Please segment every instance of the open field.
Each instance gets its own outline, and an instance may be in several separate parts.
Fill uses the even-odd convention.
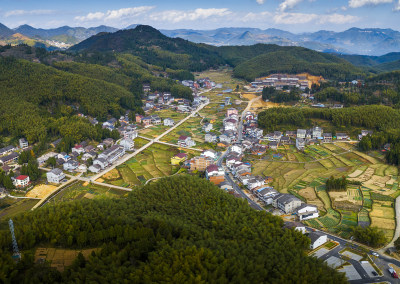
[[[97,252],[101,249],[98,248],[81,250],[73,250],[53,248],[37,248],[35,252],[35,257],[34,255],[35,262],[42,261],[46,261],[50,263],[50,266],[55,268],[60,272],[64,271],[64,268],[71,265],[81,251],[83,257],[88,258],[93,251]]]
[[[205,134],[202,130],[202,126],[201,122],[203,118],[199,116],[195,117],[193,117],[189,119],[184,123],[162,138],[162,141],[174,144],[177,144],[178,140],[181,135],[188,136],[190,136],[196,143],[197,144],[201,144],[205,142],[204,140],[204,136]]]
[[[52,199],[51,199],[50,203],[56,202],[60,202],[76,200],[85,199],[94,199],[115,198],[120,198],[126,195],[127,192],[120,190],[106,187],[106,184],[104,187],[99,185],[84,183],[80,182],[73,185],[62,191],[58,194]]]
[[[20,213],[22,213],[28,211],[40,201],[36,199],[17,199],[6,197],[2,199],[0,199],[0,220],[3,220],[8,219]]]
[[[26,197],[35,198],[43,198],[47,196],[51,193],[55,191],[57,187],[52,185],[49,185],[42,184],[35,186],[33,189],[27,192]]]
[[[218,84],[222,84],[225,89],[229,88],[231,89],[235,89],[237,85],[242,86],[243,86],[245,82],[243,80],[239,79],[233,77],[233,72],[232,68],[219,68],[221,69],[214,70],[210,70],[204,71],[200,73],[195,73],[195,75],[196,79],[208,77],[209,78],[213,81]]]
[[[126,187],[132,187],[142,185],[148,180],[154,178],[168,176],[176,172],[180,168],[177,166],[172,166],[170,162],[171,157],[178,153],[179,153],[179,148],[161,144],[154,144],[148,148],[112,171],[109,172],[101,177],[106,183]],[[193,152],[184,150],[189,156],[193,156]]]
[[[263,159],[255,159],[251,160],[253,167],[253,174],[258,175],[271,176],[273,180],[272,185],[279,191],[285,193],[289,191],[299,195],[306,199],[307,203],[313,204],[328,214],[314,220],[306,221],[309,225],[318,228],[322,228],[346,238],[350,237],[352,228],[357,225],[366,226],[370,224],[383,230],[388,239],[392,238],[395,227],[394,212],[394,198],[400,195],[397,168],[387,165],[379,158],[355,151],[354,146],[340,142],[340,146],[332,144],[317,145],[308,147],[306,153],[298,152],[292,146],[279,147],[280,159],[274,159],[267,153]],[[338,178],[345,176],[352,180],[361,182],[362,186],[354,185],[349,185],[348,190],[341,192],[332,191],[328,193],[325,189],[325,181],[331,176]]]

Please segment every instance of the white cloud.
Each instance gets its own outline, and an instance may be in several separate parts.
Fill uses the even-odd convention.
[[[336,14],[326,15],[321,15],[319,21],[319,23],[323,24],[327,23],[338,24],[342,24],[353,23],[359,20],[359,17],[350,15],[346,15],[338,14],[334,13]]]
[[[316,14],[295,13],[277,13],[273,18],[274,22],[277,24],[303,24],[308,23],[318,18],[318,15]]]
[[[16,16],[36,15],[49,15],[55,13],[55,11],[53,10],[11,10],[13,11],[9,11],[4,14],[5,17]]]
[[[190,21],[203,20],[211,18],[219,17],[223,17],[233,13],[226,8],[218,9],[214,8],[206,9],[199,8],[192,11],[170,10],[154,13],[150,15],[150,19],[156,21],[164,21],[174,23],[185,21]]]
[[[284,12],[295,7],[298,4],[304,0],[285,0],[280,4],[278,9],[282,12]]]
[[[121,8],[123,9],[113,10],[109,10],[105,13],[101,12],[97,12],[89,13],[85,16],[79,16],[75,17],[75,20],[82,22],[92,21],[97,20],[112,21],[119,20],[123,18],[131,18],[136,17],[145,13],[155,8],[153,7],[155,6],[137,6],[139,7]]]
[[[392,0],[349,0],[349,7],[354,8],[358,8],[362,7],[366,5],[376,5],[388,3],[392,3],[394,1]]]
[[[400,0],[399,0],[397,4],[396,2],[394,9],[392,10],[396,11],[400,11]]]
[[[260,4],[260,5],[265,3],[265,0],[256,0],[257,3]]]

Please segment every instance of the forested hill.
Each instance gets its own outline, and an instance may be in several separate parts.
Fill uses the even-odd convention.
[[[300,47],[280,47],[278,46],[267,53],[262,54],[240,63],[234,68],[234,75],[240,78],[250,81],[257,77],[266,76],[272,73],[287,73],[296,74],[306,72],[329,79],[348,80],[365,76],[365,72],[345,60],[329,54],[314,51]],[[236,56],[235,53],[228,52],[225,49],[224,54]],[[231,59],[240,62],[240,60],[233,58]]]
[[[117,117],[125,113],[125,109],[140,110],[141,103],[140,99],[123,87],[105,81],[60,71],[52,67],[17,59],[0,57],[0,134],[14,136],[12,137],[24,136],[32,143],[44,138],[51,129],[56,132],[65,124],[70,124],[63,121],[55,122],[55,120],[63,116],[67,117],[73,113],[73,107],[86,114],[105,119],[109,114]],[[51,125],[52,121],[56,125]]]
[[[18,243],[23,253],[23,265],[16,266],[11,259],[10,250],[11,239],[5,222],[0,228],[5,228],[0,234],[0,281],[5,279],[11,283],[23,283],[23,279],[29,279],[32,283],[67,282],[80,283],[84,282],[101,283],[277,283],[345,283],[345,277],[332,269],[316,258],[307,257],[304,251],[309,245],[309,239],[296,231],[282,229],[283,220],[267,213],[253,210],[245,201],[237,199],[221,190],[204,179],[187,176],[182,176],[164,179],[133,191],[126,199],[110,200],[91,200],[60,204],[39,209],[13,218]],[[101,252],[93,253],[87,260],[79,259],[61,275],[45,266],[34,266],[28,256],[37,244],[67,248],[101,247]]]
[[[321,75],[330,79],[348,79],[355,78],[365,75],[363,71],[345,60],[332,55],[315,51],[300,47],[286,47],[270,44],[258,44],[250,46],[226,46],[218,47],[194,43],[178,38],[169,38],[154,28],[141,25],[134,29],[120,31],[113,33],[102,33],[92,37],[70,48],[70,51],[87,52],[109,52],[130,53],[141,58],[145,63],[156,65],[164,68],[181,69],[193,71],[199,71],[224,64],[228,64],[235,68],[234,74],[238,77],[251,81],[256,77],[270,74],[274,72],[287,72],[291,73],[308,72],[314,75]]]
[[[217,67],[225,62],[217,53],[202,45],[193,43],[179,38],[169,38],[157,30],[149,26],[139,25],[135,29],[121,30],[114,33],[100,33],[85,40],[69,49],[71,51],[81,51],[92,52],[96,51],[103,52],[130,52],[135,55],[140,57],[147,63],[168,68],[177,69],[183,69],[193,71],[199,71],[207,69],[211,67]]]

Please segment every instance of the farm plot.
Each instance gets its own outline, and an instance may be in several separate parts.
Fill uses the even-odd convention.
[[[186,136],[190,136],[195,142],[200,143],[204,143],[204,137],[205,133],[203,132],[202,131],[202,126],[200,123],[202,119],[201,117],[196,117],[188,119],[185,123],[184,123],[161,139],[163,140],[161,141],[176,144],[178,140],[178,138],[182,135]]]
[[[362,227],[365,227],[370,225],[370,223],[369,212],[364,208],[359,212],[358,217],[358,225]]]
[[[351,187],[346,191],[331,191],[328,193],[332,202],[333,207],[348,210],[359,210],[362,206],[362,199],[361,192],[356,188]]]
[[[128,192],[121,190],[108,188],[105,184],[104,188],[103,186],[79,182],[69,187],[62,191],[53,198],[51,202],[63,202],[82,199],[98,199],[119,198],[125,196]]]
[[[384,231],[387,238],[390,241],[393,236],[394,230],[396,225],[395,222],[395,214],[394,209],[389,205],[393,202],[385,201],[374,201],[372,207],[372,211],[370,212],[371,226],[375,226]]]
[[[325,148],[331,152],[336,154],[340,154],[346,152],[347,152],[347,151],[339,147],[332,143],[325,143],[320,146],[320,147]]]
[[[36,199],[15,199],[7,197],[0,199],[0,221],[8,219],[20,213],[22,213],[28,211],[33,207],[40,201]]]
[[[113,171],[107,174],[102,177],[106,183],[127,187],[125,186],[132,187],[144,184],[147,180],[158,177],[170,176],[179,167],[175,166],[172,166],[170,162],[171,157],[180,152],[178,148],[160,144],[154,144],[117,168],[117,172]]]
[[[312,204],[317,206],[319,210],[325,210],[324,203],[318,198],[314,189],[315,188],[309,187],[305,188],[304,188],[298,191],[298,194],[307,200],[307,203]]]

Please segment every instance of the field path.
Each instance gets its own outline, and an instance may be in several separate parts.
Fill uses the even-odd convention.
[[[392,241],[386,246],[379,251],[382,253],[383,253],[388,249],[392,247],[394,247],[394,242],[399,238],[400,234],[400,196],[396,198],[395,203],[396,224],[396,227]]]

